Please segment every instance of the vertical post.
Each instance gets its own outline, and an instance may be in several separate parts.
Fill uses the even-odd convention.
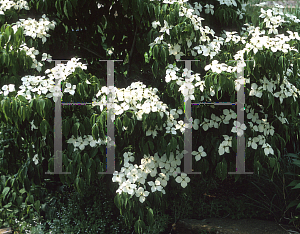
[[[187,174],[201,174],[201,172],[192,172],[192,128],[185,128],[184,137],[184,149],[186,153],[185,152],[184,159],[184,172]],[[191,105],[191,99],[188,98],[188,100],[185,99],[184,102],[184,111],[185,115],[184,120],[185,126],[190,126],[192,122]],[[179,61],[185,61],[185,68],[188,68],[186,69],[191,70],[191,61],[201,61],[199,60],[176,60]]]
[[[114,107],[114,99],[115,95],[114,90],[114,60],[101,60],[99,61],[107,61],[107,85],[108,89],[107,114],[107,135],[108,141],[106,150],[107,154],[107,171],[105,172],[98,172],[98,174],[113,174],[115,170],[115,144],[114,129],[114,125],[115,115],[112,108]],[[109,140],[111,140],[111,145],[109,144]],[[116,61],[124,61],[122,60],[115,60]]]
[[[244,71],[244,66],[239,70],[241,62],[242,61],[238,61],[237,78],[239,78],[243,79],[243,84],[241,84],[240,88],[237,93],[237,121],[241,123],[242,124],[244,124],[244,115],[245,95],[244,88],[245,84]],[[236,168],[236,172],[228,172],[228,174],[254,174],[254,172],[245,172],[245,134],[241,135],[243,136],[237,136],[237,147]],[[254,61],[252,60],[244,60],[247,61]]]
[[[69,172],[62,172],[62,126],[61,105],[61,96],[58,96],[57,102],[55,104],[55,108],[54,129],[54,172],[45,172],[45,174],[72,174]],[[55,85],[60,91],[61,89],[61,79],[57,78],[55,78]],[[70,61],[68,60],[49,60],[51,61],[55,61],[55,67],[63,61]]]

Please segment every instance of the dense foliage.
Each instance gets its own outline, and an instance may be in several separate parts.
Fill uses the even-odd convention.
[[[204,176],[225,179],[228,171],[235,171],[236,143],[235,131],[246,136],[246,171],[253,171],[259,175],[264,172],[272,177],[282,169],[287,143],[296,142],[299,136],[299,99],[300,95],[299,70],[299,40],[297,19],[281,14],[279,5],[270,11],[261,10],[259,25],[251,25],[251,17],[245,12],[245,4],[239,1],[163,1],[121,0],[117,1],[33,0],[27,2],[18,0],[10,10],[11,1],[1,1],[0,18],[1,26],[0,82],[1,92],[1,146],[0,165],[1,179],[0,218],[5,225],[12,225],[14,218],[51,216],[47,207],[51,203],[47,194],[65,186],[74,187],[81,197],[95,196],[84,193],[86,188],[105,178],[114,195],[114,203],[122,215],[118,222],[125,222],[129,230],[133,227],[136,232],[141,233],[152,227],[152,231],[159,220],[157,214],[164,211],[167,203],[175,194],[170,190],[179,184],[187,193],[191,191],[190,179],[203,178],[183,173],[184,132],[187,126],[183,123],[185,98],[189,97],[194,102],[235,102],[237,89],[244,83],[238,83],[236,72],[238,63],[227,60],[254,60],[244,63],[246,105],[245,106],[245,125],[236,122],[235,107],[215,107],[211,105],[193,107],[193,168]],[[105,171],[107,139],[106,134],[106,68],[105,59],[124,60],[114,63],[115,88],[115,144],[116,160],[114,176],[97,174]],[[99,102],[95,105],[67,106],[62,107],[63,171],[69,171],[70,175],[46,175],[45,171],[53,171],[54,131],[53,127],[55,102],[61,94],[63,102]],[[175,59],[200,60],[192,64],[192,71],[186,70],[183,63]],[[66,65],[53,66],[47,60],[51,59],[70,59]],[[62,90],[56,90],[54,78],[60,78]],[[87,227],[92,223],[81,223],[73,233]],[[222,32],[228,26],[235,27],[237,32]],[[84,202],[85,208],[101,204],[94,201],[93,205]],[[114,221],[106,219],[105,224],[110,225]],[[235,180],[241,179],[242,175],[234,175]],[[62,212],[67,223],[71,220]],[[102,227],[101,231],[115,232]],[[103,210],[93,214],[98,217]]]

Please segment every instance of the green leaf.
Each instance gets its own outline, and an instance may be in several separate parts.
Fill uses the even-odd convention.
[[[20,101],[25,103],[28,104],[28,100],[23,96],[22,95],[18,95],[18,97]]]
[[[97,114],[93,114],[90,119],[90,122],[91,126],[94,126],[95,122],[96,124]]]
[[[10,119],[11,114],[11,110],[10,110],[11,108],[9,99],[5,100],[2,100],[3,106],[2,108],[5,115],[5,117],[7,120]]]
[[[300,204],[300,200],[295,200],[290,203],[289,204],[286,209],[288,209],[299,204]]]
[[[23,200],[23,196],[18,196],[16,199],[18,206],[20,206],[22,204]]]
[[[144,15],[143,14],[144,8],[144,0],[137,0],[138,7],[140,16]]]
[[[155,60],[152,66],[152,71],[155,77],[157,77],[158,69],[158,62],[159,61]]]
[[[72,3],[71,5],[70,1],[65,2],[67,3],[67,8],[68,14],[71,18],[73,16],[72,7]]]
[[[159,19],[160,12],[160,8],[161,10],[159,3],[155,8],[154,13],[155,11],[155,18],[158,19]]]
[[[143,149],[143,153],[148,156],[149,155],[148,144],[146,143],[145,145],[144,141],[144,137],[142,139],[142,143],[143,147],[142,147]]]
[[[72,133],[76,139],[78,136],[78,130],[80,126],[80,122],[79,124],[78,122],[74,124],[72,128]]]
[[[270,162],[271,169],[272,168],[274,168],[276,160],[275,158],[269,158]]]
[[[295,185],[300,184],[300,180],[295,180],[291,182],[287,187],[293,186],[297,186]]]
[[[223,161],[219,162],[217,165],[216,169],[216,173],[219,178],[223,180],[227,177],[227,163],[224,158]]]
[[[61,14],[62,13],[61,4],[61,0],[56,0],[55,5],[56,8],[59,14],[60,13]],[[30,45],[30,47],[31,47],[31,46]]]
[[[122,123],[120,118],[118,117],[116,120],[116,127],[119,134],[123,133],[122,132]]]
[[[3,207],[7,209],[11,207],[12,206],[12,202],[10,202],[4,206]]]
[[[85,129],[83,124],[81,123],[79,123],[79,129],[81,136],[87,135],[85,133]]]
[[[83,123],[85,130],[85,134],[88,135],[90,134],[91,130],[91,125],[89,120],[87,117],[84,119],[84,123]]]
[[[34,199],[33,195],[29,195],[28,199],[30,203],[34,204]]]
[[[99,129],[97,124],[95,124],[92,128],[92,135],[94,138],[94,139],[98,140],[99,138]]]
[[[3,197],[3,201],[10,190],[10,187],[5,187],[2,192]]]
[[[17,114],[18,104],[17,100],[15,99],[13,99],[12,104],[12,109],[15,114]]]
[[[152,141],[148,141],[147,144],[148,144],[151,151],[154,152],[154,145]]]
[[[43,118],[45,117],[45,111],[44,113],[45,104],[45,100],[41,99],[37,100],[37,106],[36,104],[38,114]]]
[[[47,136],[48,131],[50,130],[50,126],[48,122],[46,121],[48,120],[43,119],[40,124],[40,130],[43,136]]]
[[[37,211],[38,213],[40,209],[40,202],[38,199],[34,204],[34,206]]]
[[[291,189],[299,189],[300,187],[300,183],[299,183],[294,187]]]
[[[166,150],[166,155],[169,160],[170,157],[171,149],[171,145],[169,144],[168,143]]]
[[[166,62],[167,57],[166,48],[165,48],[162,46],[161,45],[160,56],[162,61],[165,62]]]
[[[164,12],[161,12],[165,15],[166,15],[166,11],[168,4],[164,4],[162,7],[162,11]]]
[[[130,120],[126,114],[125,113],[123,120],[123,126],[128,127],[130,122]]]
[[[144,221],[139,219],[139,220],[136,221],[134,227],[136,233],[142,233],[143,231],[143,229],[144,231],[146,227]]]
[[[62,131],[63,135],[67,138],[70,130],[70,126],[69,119],[65,120],[64,120],[62,124]]]
[[[154,45],[153,50],[153,56],[155,60],[158,60],[159,56],[158,58],[159,49],[159,45]]]
[[[170,146],[171,150],[176,150],[177,146],[177,142],[176,138],[172,136],[170,144],[171,148]]]
[[[147,220],[150,225],[153,225],[154,223],[154,217],[153,210],[150,208],[148,208],[147,216]]]
[[[23,119],[23,114],[25,111],[25,107],[21,106],[20,106],[18,110],[18,115],[20,119],[24,121],[25,119],[25,114],[24,117]]]
[[[119,210],[120,210],[121,206],[121,203],[119,194],[117,194],[114,199],[114,204],[116,205]]]
[[[64,12],[68,19],[69,19],[67,7],[67,2],[69,1],[65,1],[63,11],[64,9]]]

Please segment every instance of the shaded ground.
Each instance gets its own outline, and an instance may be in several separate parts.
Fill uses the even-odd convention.
[[[282,225],[278,224],[274,221],[261,220],[255,219],[243,219],[237,220],[217,218],[210,218],[202,220],[191,219],[187,219],[179,220],[176,225],[174,229],[176,230],[171,233],[182,234],[198,234],[202,230],[209,231],[213,234],[219,233],[220,234],[263,234],[261,233],[270,234],[286,234],[290,233],[299,234],[293,226],[289,225]]]

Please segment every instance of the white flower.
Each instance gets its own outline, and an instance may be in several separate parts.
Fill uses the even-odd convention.
[[[185,173],[181,173],[181,176],[177,176],[175,180],[176,180],[177,183],[181,183],[181,185],[184,189],[186,187],[188,182],[190,182],[190,178],[186,176],[188,175]]]
[[[236,132],[238,136],[242,136],[243,134],[243,130],[246,130],[246,125],[244,123],[242,124],[238,121],[234,121],[234,126],[236,126],[232,128],[231,132],[235,132],[234,133]]]
[[[137,185],[136,184],[132,184],[128,179],[127,181],[123,182],[123,191],[131,195],[134,195],[135,191],[133,190],[135,189]]]
[[[198,130],[199,129],[199,125],[200,121],[199,119],[195,119],[193,125],[192,125],[195,130]]]
[[[15,91],[15,87],[14,86],[16,85],[12,84],[8,84],[10,85],[4,85],[2,88],[2,89],[4,92],[4,96],[7,96],[9,92],[11,92]]]
[[[214,9],[213,11],[214,6],[210,4],[206,4],[205,6],[206,10],[205,8],[205,13],[207,14],[211,13],[213,16],[214,12]]]
[[[35,121],[33,120],[30,122],[31,126],[31,131],[35,130],[33,129],[38,129],[34,124],[33,122]]]
[[[201,146],[198,148],[198,152],[194,151],[190,154],[195,155],[195,160],[198,161],[202,158],[200,157],[204,157],[208,155],[204,152],[204,150],[203,146]]]
[[[152,26],[155,30],[159,24],[160,27],[161,25],[159,21],[158,21],[154,21],[152,22]]]
[[[38,160],[38,154],[35,154],[33,160],[35,164],[36,165],[37,165],[39,161]]]
[[[274,151],[271,146],[267,143],[264,143],[262,147],[263,149],[264,147],[264,151],[265,155],[272,154],[274,155]]]
[[[166,32],[169,36],[170,34],[169,30],[173,28],[173,26],[169,26],[167,21],[165,19],[164,22],[164,27],[162,28],[161,29],[159,32]]]
[[[148,191],[144,191],[144,188],[141,187],[140,186],[136,192],[136,197],[139,197],[139,200],[142,204],[145,200],[145,196],[146,198],[149,194],[149,193]]]
[[[123,183],[125,179],[124,177],[125,177],[124,173],[120,172],[120,173],[116,171],[113,173],[112,181],[115,182],[117,182],[121,184],[122,183]]]
[[[151,192],[160,191],[164,190],[162,189],[164,188],[160,185],[160,181],[156,180],[155,182],[151,181],[148,182],[148,183],[151,187]]]

